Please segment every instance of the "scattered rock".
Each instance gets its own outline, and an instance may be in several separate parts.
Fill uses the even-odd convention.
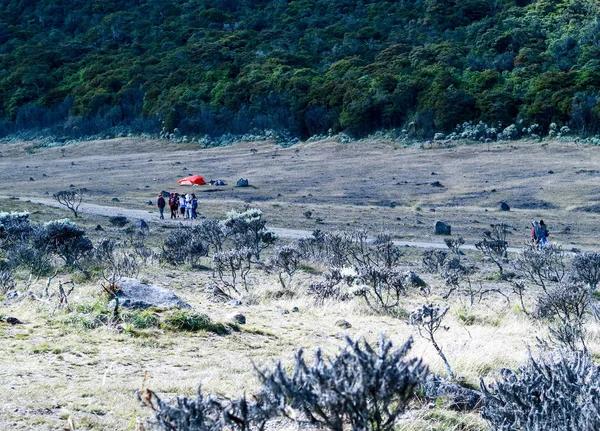
[[[18,291],[14,290],[10,290],[5,296],[4,300],[9,301],[15,299],[19,297],[19,295]]]
[[[165,198],[169,198],[170,196],[170,192],[163,190],[162,190],[160,194]]]
[[[429,375],[424,386],[425,397],[435,400],[442,398],[448,402],[448,407],[455,410],[462,411],[471,411],[481,406],[483,402],[483,396],[481,392],[463,387],[457,384],[450,382],[439,376],[434,375]]]
[[[237,180],[236,185],[238,187],[247,187],[249,186],[249,182],[248,179],[241,178]]]
[[[97,224],[96,228],[95,226],[95,231],[104,231],[104,230],[100,224]]]
[[[414,287],[423,288],[427,286],[427,285],[424,280],[417,275],[414,271],[408,271],[404,273],[405,280]]]
[[[227,303],[228,305],[235,306],[237,307],[242,305],[242,302],[239,300],[235,300],[235,299],[228,302]]]
[[[115,197],[113,197],[112,200],[114,202],[120,202],[119,198]]]
[[[451,225],[447,223],[438,220],[435,224],[435,234],[438,235],[451,235]]]
[[[153,205],[153,204],[152,200],[149,200],[145,203],[148,205]]]
[[[347,321],[343,319],[340,319],[335,322],[336,326],[346,329],[352,328],[352,325]]]
[[[297,308],[296,306],[292,308],[291,311],[292,313],[296,313],[300,311],[298,307]]]
[[[123,227],[130,221],[124,216],[118,215],[116,216],[110,216],[109,218],[109,222],[113,225],[119,227]]]
[[[435,181],[431,183],[431,186],[436,187],[444,188],[442,187],[444,187],[442,183],[439,181]]]
[[[243,314],[239,313],[235,313],[228,316],[228,320],[235,322],[233,323],[241,324],[245,324],[246,322],[246,318]]]
[[[546,173],[550,174],[554,174],[554,171],[552,170],[550,170]]]
[[[148,284],[132,278],[123,278],[116,283],[118,290],[116,295],[119,300],[119,306],[126,308],[134,308],[145,309],[150,307],[173,308],[182,308],[191,309],[190,305],[182,300],[169,290],[161,287]],[[115,307],[115,300],[112,300],[109,305],[110,309]]]
[[[147,232],[149,231],[149,227],[147,223],[144,219],[140,219],[136,221],[135,226],[136,228],[142,232]]]
[[[505,202],[501,202],[500,207],[500,211],[510,211],[510,206]]]
[[[31,178],[30,176],[29,181],[35,181],[35,180],[32,176]]]
[[[72,162],[70,163],[72,167],[73,166],[75,165],[75,162]]]
[[[6,322],[12,325],[23,324],[18,318],[14,317],[7,317],[6,320]]]

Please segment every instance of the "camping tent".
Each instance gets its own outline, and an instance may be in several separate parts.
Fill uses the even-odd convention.
[[[206,183],[203,177],[199,175],[193,175],[179,180],[178,183],[180,185],[205,185]]]

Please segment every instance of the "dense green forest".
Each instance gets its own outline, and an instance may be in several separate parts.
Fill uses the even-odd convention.
[[[302,137],[340,131],[359,137],[377,130],[402,128],[413,122],[416,137],[454,129],[457,123],[472,120],[505,127],[519,120],[547,131],[550,124],[566,125],[579,134],[592,135],[600,132],[600,7],[597,0],[405,0],[383,1],[353,0],[0,0],[0,135],[26,130],[43,130],[66,135],[91,134],[119,126],[136,133],[178,129],[184,135],[213,135],[271,129]]]

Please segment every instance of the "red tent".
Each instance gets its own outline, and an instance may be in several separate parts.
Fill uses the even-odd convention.
[[[205,185],[206,183],[203,177],[199,175],[193,175],[179,180],[178,183],[180,185]]]

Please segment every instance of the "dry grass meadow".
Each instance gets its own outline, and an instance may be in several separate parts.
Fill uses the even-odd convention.
[[[331,141],[299,144],[285,150],[270,142],[241,143],[227,148],[203,149],[193,145],[124,138],[47,148],[28,143],[0,145],[0,211],[30,211],[32,221],[39,222],[71,216],[68,210],[51,205],[51,194],[72,186],[87,189],[84,202],[89,205],[75,222],[86,229],[94,242],[102,236],[118,238],[122,231],[108,223],[108,216],[122,213],[146,218],[150,226],[150,242],[155,248],[180,221],[160,221],[154,205],[157,192],[190,190],[176,185],[176,179],[195,173],[208,179],[225,179],[228,187],[195,187],[201,216],[223,219],[228,211],[249,205],[263,210],[269,226],[294,231],[366,229],[373,233],[389,230],[398,241],[444,243],[432,233],[436,219],[450,222],[453,232],[473,245],[491,223],[505,222],[513,228],[509,237],[511,247],[519,247],[529,238],[529,220],[542,218],[550,224],[551,240],[566,249],[598,250],[600,214],[600,149],[569,142],[528,142],[403,148],[383,141],[340,144]],[[316,306],[304,291],[326,268],[319,262],[311,262],[295,275],[290,291],[283,296],[276,276],[252,271],[253,299],[238,307],[210,302],[202,291],[213,275],[208,268],[173,267],[155,262],[143,267],[139,278],[166,287],[217,322],[227,322],[230,313],[242,312],[248,323],[227,335],[100,325],[89,330],[94,310],[106,303],[99,280],[86,280],[76,274],[59,274],[58,279],[76,281],[70,300],[73,312],[54,311],[53,297],[41,301],[28,298],[27,289],[40,296],[46,280],[26,286],[26,273],[17,273],[20,299],[0,302],[0,316],[15,316],[25,323],[13,326],[0,322],[0,429],[35,430],[136,430],[151,414],[137,403],[135,391],[149,386],[165,399],[194,394],[200,383],[205,391],[235,396],[258,388],[253,366],[267,366],[277,360],[289,363],[298,346],[334,354],[344,343],[344,336],[375,341],[385,332],[397,345],[413,334],[416,340],[411,355],[423,357],[434,372],[444,373],[443,365],[431,346],[401,319],[373,314],[360,300]],[[510,296],[510,305],[497,295],[471,307],[456,297],[451,298],[446,330],[439,334],[439,342],[460,380],[477,387],[480,377],[492,382],[501,367],[517,367],[527,359],[528,351],[545,332],[544,326],[531,321],[520,309],[516,296]],[[398,425],[401,430],[485,430],[487,425],[475,414],[458,414],[441,406],[413,412]],[[441,302],[441,279],[420,273],[421,247],[406,247],[402,265],[422,275],[431,286],[431,296],[408,295],[402,307],[406,314],[427,301]],[[480,267],[481,282],[511,291],[494,276],[495,269],[475,250],[465,250],[466,257]],[[600,324],[589,323],[589,349],[595,357],[600,356]],[[240,177],[249,179],[251,188],[232,187]],[[511,205],[511,212],[498,211],[502,200]],[[345,329],[335,323],[343,318],[353,326]],[[99,223],[105,230],[99,233],[93,230]]]

